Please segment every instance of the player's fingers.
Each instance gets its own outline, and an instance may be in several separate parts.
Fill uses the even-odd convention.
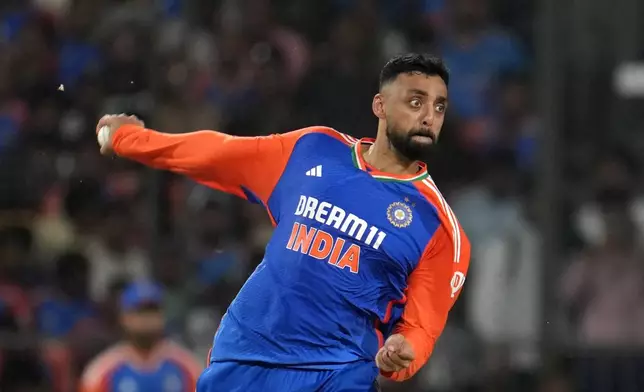
[[[384,370],[383,367],[383,365],[381,357],[382,356],[380,350],[376,355],[375,359],[376,365],[379,369]]]
[[[402,370],[405,366],[403,366],[395,361],[390,352],[383,352],[382,358],[382,362],[388,370],[385,371],[390,371],[394,372]]]
[[[112,154],[112,152],[111,148],[107,145],[104,145],[100,147],[100,153],[103,155],[108,156]]]
[[[138,117],[134,115],[129,115],[131,116],[127,116],[127,119],[131,122],[138,125],[143,126],[144,126],[144,122],[138,118]]]
[[[395,351],[398,356],[398,357],[404,360],[412,361],[415,359],[415,355],[413,351],[414,350],[403,348],[401,350]]]
[[[101,127],[111,125],[112,122],[114,117],[113,115],[106,115],[99,119],[96,128],[97,135]]]
[[[396,366],[402,368],[406,368],[411,364],[411,360],[400,356],[400,354],[396,352],[388,352],[387,356],[391,362],[392,363]]]
[[[396,371],[395,366],[391,361],[391,360],[387,358],[386,351],[386,350],[381,349],[376,356],[376,364],[379,369],[386,372],[392,372]]]

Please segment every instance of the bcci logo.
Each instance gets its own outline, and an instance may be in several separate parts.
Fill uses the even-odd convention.
[[[387,210],[387,218],[391,224],[398,228],[404,228],[410,225],[412,221],[412,211],[410,207],[405,204],[401,202],[395,202],[390,204]]]

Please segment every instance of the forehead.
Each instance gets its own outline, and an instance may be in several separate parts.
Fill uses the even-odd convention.
[[[391,87],[396,90],[396,93],[405,95],[414,93],[415,92],[422,92],[430,97],[447,97],[447,86],[441,77],[437,75],[429,75],[418,73],[405,73],[397,76],[397,78],[391,83]]]

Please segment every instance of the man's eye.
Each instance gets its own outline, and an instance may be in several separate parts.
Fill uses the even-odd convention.
[[[440,113],[444,113],[446,109],[445,105],[443,104],[438,104],[437,106],[436,104],[435,110]]]
[[[422,106],[422,102],[418,99],[413,99],[410,101],[410,105],[415,108],[418,108]]]

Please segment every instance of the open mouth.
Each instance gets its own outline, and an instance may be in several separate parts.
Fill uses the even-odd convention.
[[[416,134],[412,136],[413,137],[411,138],[424,143],[435,143],[435,138],[433,135],[429,134]]]

